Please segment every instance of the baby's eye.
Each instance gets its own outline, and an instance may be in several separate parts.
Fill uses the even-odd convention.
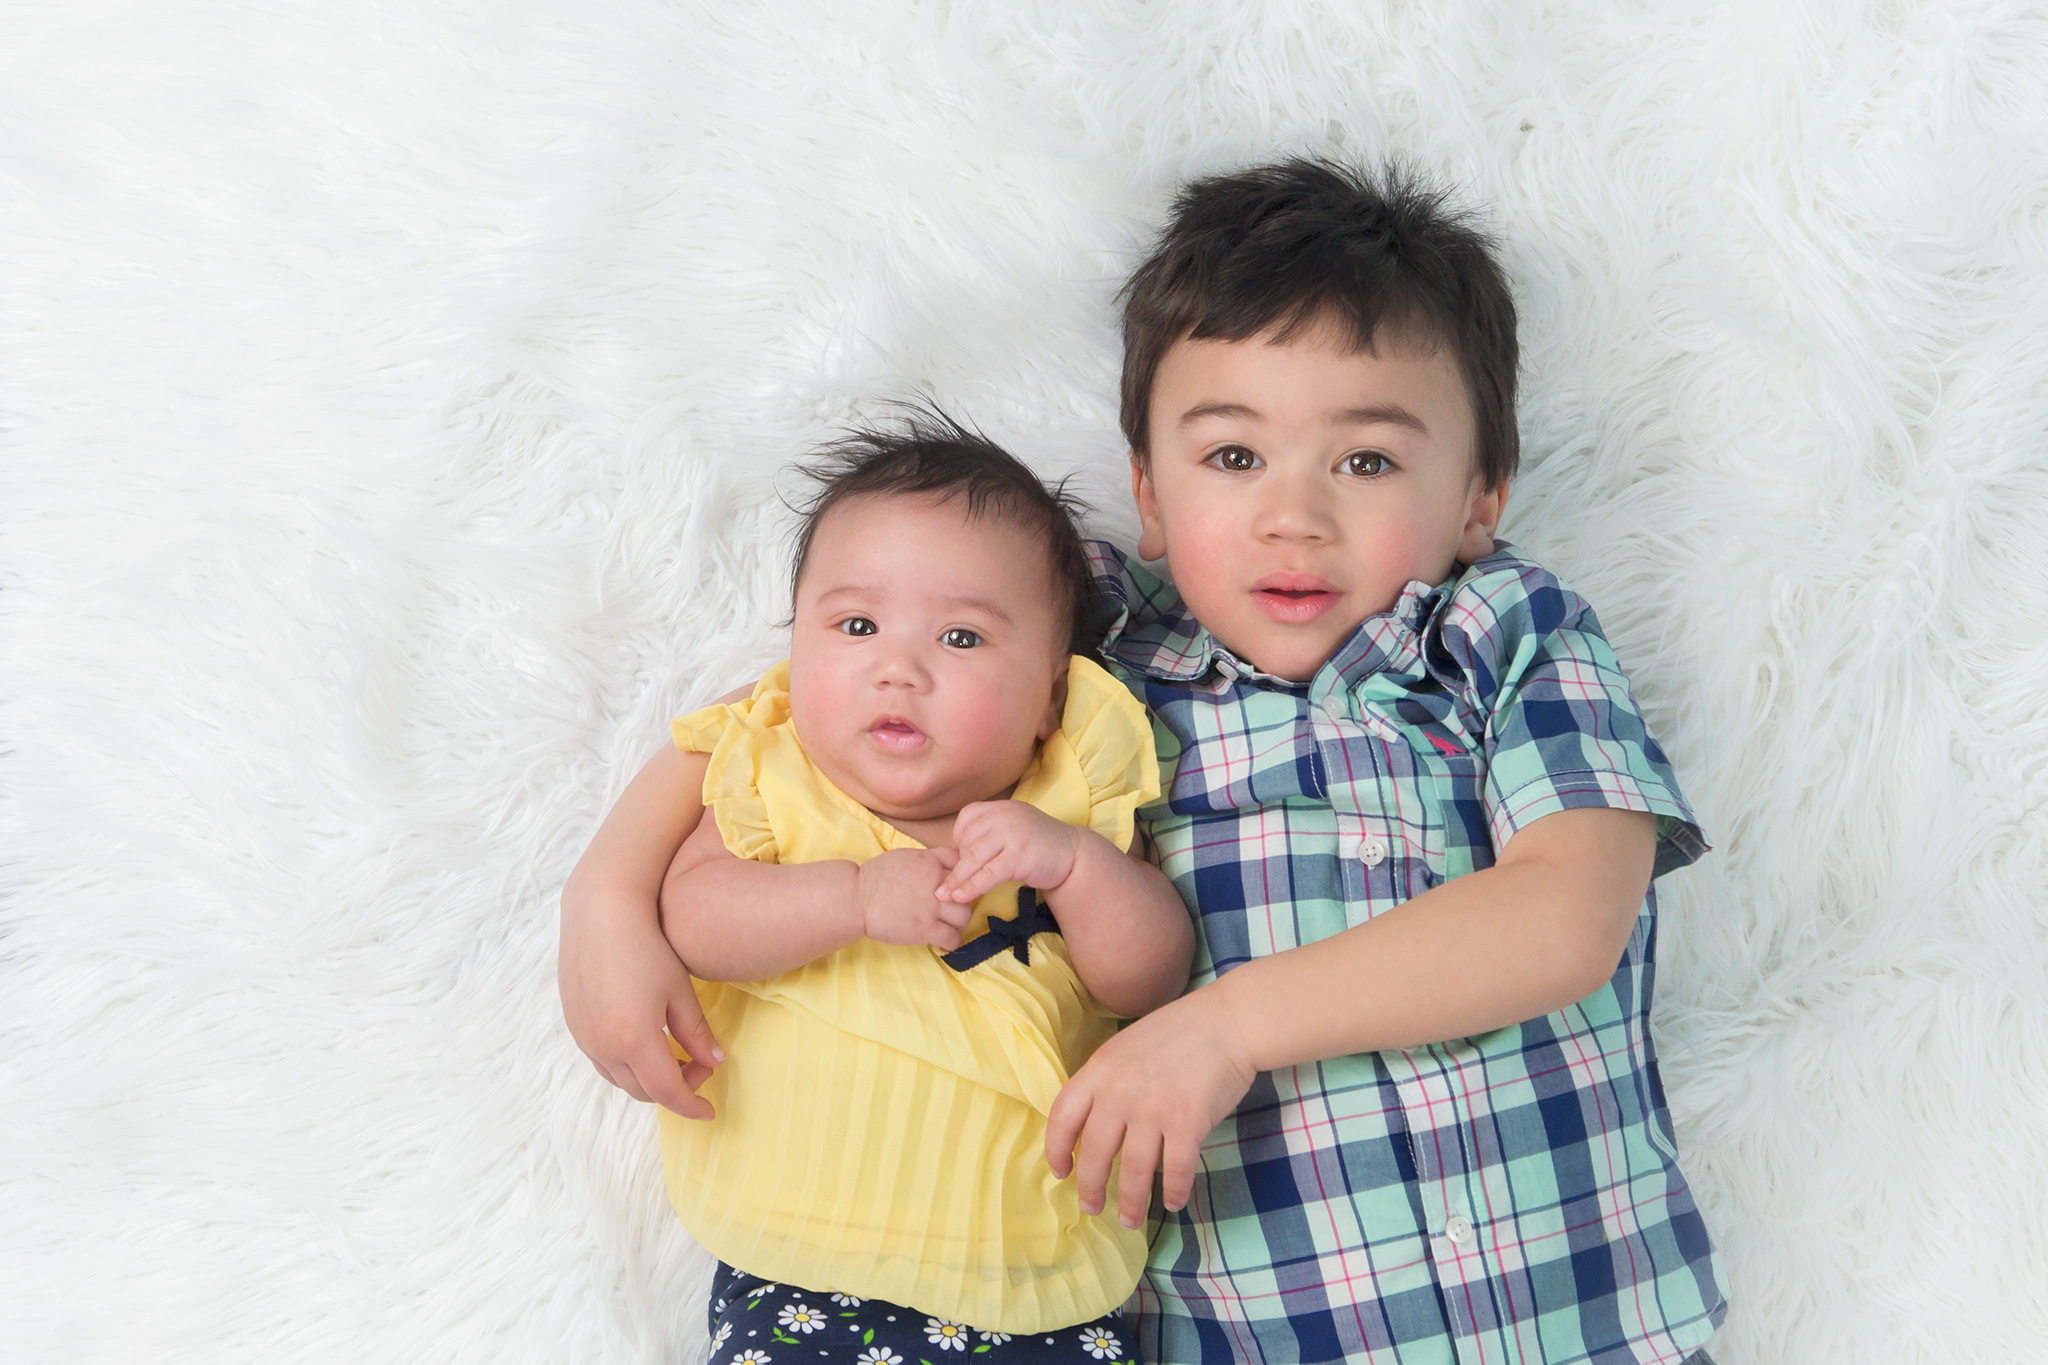
[[[1379,452],[1364,451],[1353,453],[1347,457],[1347,470],[1358,476],[1371,477],[1381,474],[1391,467],[1389,460]]]
[[[981,638],[976,632],[963,628],[951,628],[941,636],[942,643],[951,648],[964,649],[972,648],[981,643]]]
[[[878,633],[878,626],[869,618],[853,617],[839,622],[837,628],[851,636],[870,636]]]
[[[1231,472],[1247,472],[1258,467],[1260,458],[1248,448],[1240,445],[1226,445],[1211,453],[1209,458],[1222,468]]]

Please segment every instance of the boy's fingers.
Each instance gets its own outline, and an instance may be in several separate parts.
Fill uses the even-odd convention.
[[[693,992],[687,1006],[682,1001],[672,1001],[667,1009],[666,1021],[670,1033],[692,1060],[715,1064],[724,1060],[724,1053],[696,1005],[693,988],[684,986]]]
[[[1187,1138],[1177,1139],[1169,1133],[1163,1138],[1164,1153],[1160,1173],[1163,1206],[1170,1211],[1177,1211],[1185,1207],[1191,1194],[1198,1154],[1199,1139]]]
[[[604,1079],[636,1100],[644,1103],[649,1102],[649,1097],[639,1085],[630,1068],[623,1065],[613,1068],[592,1059],[592,1063]]]
[[[1048,1112],[1045,1151],[1048,1163],[1058,1177],[1065,1178],[1072,1170],[1074,1146],[1078,1135],[1090,1113],[1091,1099],[1087,1091],[1070,1080],[1059,1092]]]
[[[700,1099],[683,1083],[682,1068],[665,1046],[647,1049],[626,1063],[638,1083],[641,1097],[684,1117],[700,1118],[709,1116],[709,1105]]]
[[[1156,1129],[1135,1127],[1127,1131],[1122,1151],[1122,1160],[1117,1172],[1119,1222],[1127,1229],[1135,1229],[1143,1224],[1154,1175],[1159,1166],[1160,1137]]]
[[[1076,1152],[1075,1176],[1082,1210],[1091,1215],[1101,1212],[1105,1203],[1105,1194],[1111,1163],[1123,1145],[1127,1126],[1119,1115],[1098,1108],[1092,1111],[1087,1125],[1080,1134]]]

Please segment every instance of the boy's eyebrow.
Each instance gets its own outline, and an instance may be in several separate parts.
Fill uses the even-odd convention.
[[[1334,414],[1333,424],[1354,425],[1395,425],[1410,428],[1423,435],[1429,433],[1426,424],[1406,408],[1394,403],[1383,403],[1342,410]],[[1179,420],[1179,426],[1185,427],[1204,419],[1216,417],[1251,419],[1259,419],[1263,414],[1244,403],[1202,403],[1186,411]]]
[[[1395,425],[1409,428],[1423,435],[1428,435],[1428,427],[1419,417],[1400,405],[1391,403],[1382,403],[1346,410],[1338,414],[1339,420],[1350,425]]]

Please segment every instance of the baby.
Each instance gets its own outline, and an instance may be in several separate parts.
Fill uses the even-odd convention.
[[[722,1260],[712,1293],[713,1360],[768,1361],[779,1347],[881,1365],[955,1348],[1012,1359],[1119,1359],[1129,1352],[1118,1313],[1146,1256],[1135,1222],[1086,1212],[1045,1160],[1046,1115],[1057,1093],[1116,1025],[1175,998],[1187,982],[1193,934],[1186,908],[1158,868],[1129,855],[1136,808],[1160,791],[1149,718],[1127,689],[1073,651],[1088,591],[1086,558],[1065,504],[1010,455],[947,420],[925,415],[901,432],[859,432],[831,448],[796,542],[791,654],[737,703],[714,705],[674,723],[677,749],[710,755],[701,791],[708,812],[670,867],[663,931],[700,984],[705,1020],[731,1057],[699,1075],[709,1123],[662,1113],[662,1148],[672,1201],[694,1237]]]

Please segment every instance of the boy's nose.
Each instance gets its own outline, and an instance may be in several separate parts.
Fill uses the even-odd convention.
[[[1258,501],[1254,514],[1253,531],[1260,539],[1322,541],[1332,538],[1336,524],[1330,513],[1330,491],[1306,469],[1295,468],[1276,473],[1261,481],[1257,494]]]

